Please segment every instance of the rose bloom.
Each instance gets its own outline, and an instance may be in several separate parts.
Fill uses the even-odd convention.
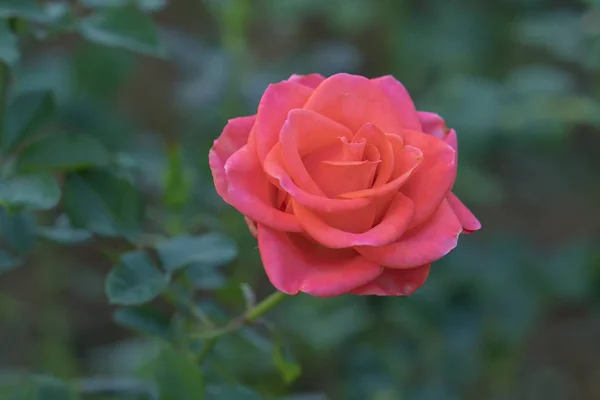
[[[361,295],[407,296],[423,285],[430,271],[430,264],[447,254],[457,245],[459,235],[480,229],[480,223],[451,191],[457,174],[457,140],[455,131],[447,128],[442,118],[433,113],[418,112],[405,87],[391,76],[372,79],[346,74],[336,74],[326,79],[317,74],[302,76],[294,75],[287,80],[269,86],[263,95],[256,115],[231,119],[210,151],[209,160],[217,192],[228,203],[245,216],[250,229],[257,238],[259,251],[268,277],[277,290],[290,294],[304,292],[321,298],[350,293]]]

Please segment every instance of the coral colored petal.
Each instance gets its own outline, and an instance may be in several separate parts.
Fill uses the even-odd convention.
[[[429,112],[421,112],[421,111],[417,113],[419,117],[422,127],[422,131],[427,134],[435,137],[439,139],[444,139],[448,130],[446,126],[445,121],[437,114]]]
[[[444,141],[448,144],[456,151],[458,150],[458,146],[457,139],[456,131],[454,129],[450,129],[446,134],[444,138]]]
[[[370,122],[376,125],[385,132],[394,133],[399,133],[403,126],[399,121],[400,111],[396,110],[389,99],[378,85],[364,77],[347,74],[336,74],[323,81],[308,100],[304,108],[316,111],[344,125],[354,132],[358,131],[364,124]]]
[[[351,138],[351,132],[344,126],[310,110],[296,109],[290,112],[280,134],[280,140],[283,162],[289,174],[298,186],[310,193],[320,195],[324,194],[308,173],[304,164],[302,157],[320,148],[329,146],[339,142],[341,137]]]
[[[386,246],[376,247],[367,246],[355,247],[356,250],[367,258],[386,267],[404,269],[430,263],[440,259],[456,247],[459,235],[462,231],[462,225],[446,200],[441,205],[430,221],[425,222],[423,226],[412,230],[396,242]]]
[[[353,294],[362,295],[393,296],[409,296],[424,284],[428,277],[430,270],[430,265],[428,264],[405,270],[396,270],[385,268],[383,273],[373,281],[352,291]]]
[[[394,167],[394,155],[393,150],[386,135],[377,127],[371,123],[367,123],[361,127],[354,137],[353,141],[365,140],[376,148],[380,154],[380,158],[382,161],[378,169],[376,179],[373,185],[375,187],[380,186],[388,182]]]
[[[226,201],[244,215],[255,222],[280,230],[298,232],[302,230],[297,219],[294,215],[282,212],[274,208],[270,200],[272,184],[267,180],[256,155],[248,146],[244,146],[230,157],[224,168],[228,185]]]
[[[340,198],[355,199],[369,197],[380,197],[392,194],[400,189],[412,176],[422,163],[423,159],[423,155],[421,151],[415,147],[411,146],[405,146],[400,150],[394,152],[394,157],[399,160],[396,164],[401,166],[402,170],[398,176],[394,175],[391,181],[381,186],[363,190],[343,193],[339,195]]]
[[[398,116],[400,122],[404,129],[410,129],[420,131],[422,128],[415,106],[408,92],[404,86],[392,76],[389,75],[374,79],[371,81],[377,84],[389,99],[393,105],[394,111]],[[386,131],[386,133],[392,133],[393,131]]]
[[[413,204],[409,199],[399,192],[394,198],[382,220],[379,224],[363,233],[353,233],[340,230],[329,225],[312,212],[304,207],[293,201],[294,213],[308,234],[319,243],[330,248],[346,248],[356,246],[381,246],[389,244],[399,239],[404,232],[409,223],[412,216]]]
[[[321,74],[312,73],[314,74],[303,75],[299,75],[293,74],[288,80],[288,81],[301,84],[309,87],[315,89],[321,83],[326,79]]]
[[[314,180],[328,197],[334,198],[341,193],[356,191],[366,189],[372,186],[377,168],[380,163],[379,161],[364,161],[360,162],[324,162],[318,163],[315,167],[310,169],[310,173]]]
[[[220,137],[216,139],[209,153],[209,164],[211,169],[216,190],[219,195],[224,198],[227,196],[227,185],[224,168],[225,164],[230,157],[234,153],[247,143],[249,134],[255,120],[254,116],[232,118],[225,127]]]
[[[261,165],[266,157],[266,156],[279,139],[280,132],[288,116],[290,110],[302,107],[313,92],[312,88],[296,83],[284,81],[279,83],[269,85],[262,97],[259,104],[253,135],[254,142]]]
[[[470,233],[481,229],[481,224],[471,211],[463,204],[457,196],[450,192],[446,198],[449,204],[461,223],[464,229],[464,233]]]
[[[430,217],[438,208],[455,182],[457,169],[455,150],[443,141],[421,132],[406,130],[401,133],[405,144],[413,146],[421,150],[423,154],[423,161],[418,170],[413,173],[411,177],[402,187],[401,191],[415,202],[415,213],[410,227],[418,226]]]
[[[337,212],[360,209],[370,204],[370,199],[333,199],[312,194],[303,190],[296,185],[284,168],[279,144],[277,144],[269,154],[265,160],[264,169],[266,173],[276,180],[280,188],[290,194],[293,199],[304,206],[317,210],[327,212]]]
[[[265,226],[258,225],[258,241],[259,249],[265,270],[272,284],[280,291],[292,295],[303,292],[319,297],[330,297],[344,294],[371,281],[381,274],[383,269],[378,265],[367,260],[352,250],[334,250],[321,247],[304,238],[299,234],[288,234],[271,229]]]

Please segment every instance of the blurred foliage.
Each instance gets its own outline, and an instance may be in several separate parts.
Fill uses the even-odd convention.
[[[600,399],[600,303],[599,203],[600,93],[600,1],[510,0],[501,2],[397,0],[198,0],[194,2],[157,0],[0,0],[0,162],[0,399],[166,400],[195,399],[369,400],[524,399]],[[294,73],[319,72],[326,75],[342,71],[374,76],[392,73],[408,87],[419,109],[437,112],[460,134],[460,174],[454,190],[481,218],[485,230],[464,238],[452,255],[435,264],[427,284],[410,298],[343,297],[324,300],[301,295],[284,302],[269,320],[237,328],[217,343],[210,341],[216,327],[226,327],[272,291],[260,265],[255,243],[242,218],[216,196],[207,164],[207,151],[229,117],[252,114],[265,87]]]

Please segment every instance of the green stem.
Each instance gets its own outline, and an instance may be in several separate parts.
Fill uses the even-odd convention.
[[[257,304],[246,313],[244,319],[248,322],[254,322],[272,309],[280,303],[283,299],[287,297],[286,293],[276,291],[263,300]]]

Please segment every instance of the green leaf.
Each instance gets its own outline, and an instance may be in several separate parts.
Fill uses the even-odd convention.
[[[128,305],[138,305],[151,301],[167,288],[169,277],[161,272],[155,265],[149,255],[144,251],[133,251],[122,255],[119,264],[111,270],[105,283],[105,290],[111,304]]]
[[[295,381],[300,375],[302,371],[301,367],[293,356],[287,348],[280,344],[276,344],[273,349],[273,354],[272,356],[273,362],[278,369],[285,383],[289,384]]]
[[[192,192],[191,183],[186,174],[183,163],[183,157],[181,149],[181,146],[177,145],[170,148],[168,152],[168,165],[165,172],[164,183],[164,202],[166,206],[175,210],[180,210],[186,205],[190,198]]]
[[[222,235],[215,233],[211,233],[200,236],[179,236],[159,244],[156,248],[163,265],[166,270],[171,271],[179,269],[193,263],[197,263],[210,266],[224,265],[234,260],[237,255],[237,247],[233,241]]]
[[[201,400],[205,398],[204,393],[204,378],[202,373],[192,359],[170,347],[166,347],[162,351],[153,366],[154,376],[159,388],[160,396],[161,400]]]
[[[150,307],[140,306],[142,307],[137,307],[123,308],[119,309],[115,312],[113,317],[116,323],[128,328],[153,336],[159,337],[169,341],[173,339],[173,333],[171,329],[169,317],[155,309]]]
[[[0,205],[6,207],[21,207],[34,210],[44,210],[53,208],[58,204],[61,195],[60,188],[55,178],[51,174],[45,173],[37,173],[11,177],[8,180],[0,181]]]
[[[113,47],[117,47],[144,54],[159,56],[164,56],[165,52],[163,45],[160,40],[158,30],[152,19],[143,13],[134,6],[123,6],[125,7],[103,9],[80,21],[79,26],[79,30],[82,36],[91,42]]]
[[[44,13],[43,9],[41,8],[36,0],[2,0],[0,3],[0,18],[8,18],[15,17],[42,22],[48,18]]]
[[[13,66],[19,61],[20,57],[18,42],[16,37],[9,28],[8,24],[4,21],[0,20],[0,60],[9,66]]]
[[[110,162],[110,155],[100,142],[90,135],[82,134],[58,134],[44,137],[28,146],[19,156],[16,164],[16,168],[21,171],[44,170],[61,171],[85,169],[92,167],[104,166]]]
[[[263,400],[262,396],[248,388],[240,386],[212,386],[207,388],[208,398],[212,400]]]
[[[67,244],[75,244],[84,242],[91,238],[92,234],[88,231],[83,229],[77,229],[72,227],[71,224],[65,214],[58,218],[54,226],[48,227],[37,227],[37,235],[44,238],[58,243]]]
[[[65,382],[50,376],[39,376],[32,375],[28,376],[15,376],[12,382],[0,385],[0,399],[5,400],[76,400],[78,397],[72,386]]]
[[[129,181],[118,177],[105,170],[94,169],[89,171],[72,174],[67,177],[64,189],[64,205],[68,216],[74,227],[87,229],[101,235],[112,236],[129,236],[138,234],[141,228],[145,207],[141,194]]]
[[[197,263],[193,263],[186,268],[185,273],[188,278],[197,288],[207,290],[215,290],[221,288],[227,283],[226,279],[216,266]]]
[[[4,241],[16,252],[20,254],[28,252],[35,245],[35,232],[36,222],[34,217],[32,214],[23,212],[8,212],[5,208],[0,208],[0,228]]]
[[[5,125],[2,134],[2,149],[4,153],[8,153],[35,134],[43,125],[47,123],[54,112],[54,98],[51,92],[47,91],[37,91],[22,94],[11,101],[7,107]]]
[[[22,260],[11,257],[9,254],[1,250],[0,251],[0,274],[10,271],[18,267],[22,264]]]
[[[81,0],[83,5],[92,8],[101,8],[120,7],[128,5],[137,5],[141,9],[147,11],[159,11],[167,5],[167,0]]]

